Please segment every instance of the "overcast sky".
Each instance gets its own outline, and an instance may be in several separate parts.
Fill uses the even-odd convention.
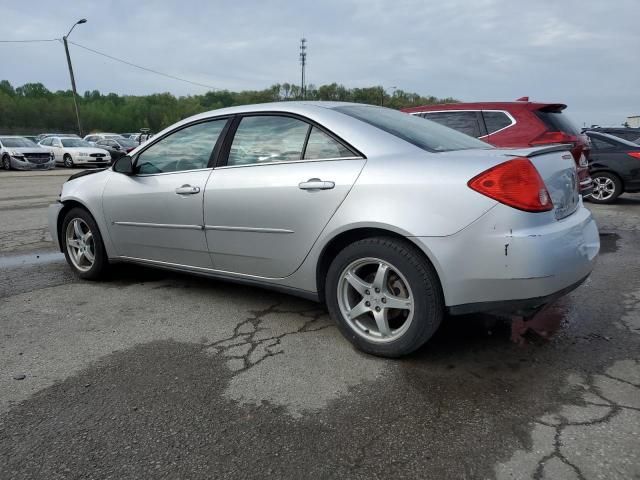
[[[87,24],[77,26],[69,40],[147,67],[223,89],[262,89],[274,83],[299,82],[298,45],[302,34],[308,39],[308,83],[318,84],[337,82],[349,87],[380,85],[442,97],[450,96],[465,101],[513,100],[527,94],[531,99],[569,104],[567,112],[578,124],[620,124],[630,114],[640,115],[640,0],[528,0],[373,0],[273,1],[266,0],[204,1],[111,1],[3,1],[1,39],[60,38],[78,18],[88,18]],[[70,45],[79,92],[95,89],[122,94],[170,92],[176,95],[203,93],[206,89],[144,72]],[[14,86],[29,82],[42,82],[51,90],[70,88],[63,47],[59,42],[29,44],[0,44],[0,79],[8,79]]]

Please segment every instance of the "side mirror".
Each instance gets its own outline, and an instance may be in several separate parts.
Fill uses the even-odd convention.
[[[132,162],[132,158],[127,155],[121,157],[117,159],[113,166],[113,171],[127,175],[133,175],[134,171]]]

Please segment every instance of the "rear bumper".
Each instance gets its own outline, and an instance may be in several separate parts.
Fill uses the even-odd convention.
[[[590,212],[580,203],[577,211],[562,220],[550,222],[542,216],[516,211],[500,204],[462,231],[449,237],[423,237],[414,239],[434,261],[440,277],[445,297],[445,303],[452,314],[484,311],[517,312],[538,307],[556,299],[580,285],[592,271],[600,246],[598,230]]]

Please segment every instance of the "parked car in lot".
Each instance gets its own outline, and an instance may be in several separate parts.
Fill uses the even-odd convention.
[[[110,139],[112,139],[125,138],[121,136],[121,135],[113,133],[95,133],[93,134],[85,135],[84,140],[92,144],[92,145],[101,140]]]
[[[591,176],[594,182],[594,188],[590,201],[597,203],[613,203],[623,193],[640,192],[640,145],[610,134],[593,131],[586,132],[591,141],[592,148],[589,165]]]
[[[595,127],[597,128],[582,129],[583,133],[593,132],[602,133],[606,133],[622,139],[636,143],[640,142],[640,128],[612,127]]]
[[[134,140],[122,138],[111,138],[107,139],[100,140],[95,143],[95,146],[104,149],[109,152],[112,158],[115,160],[127,154],[140,144]]]
[[[14,169],[19,170],[50,169],[55,168],[55,162],[52,154],[32,141],[23,137],[15,136],[2,136],[0,139],[0,156],[2,167],[6,170]]]
[[[431,337],[447,313],[454,314],[488,311],[529,315],[577,286],[589,275],[600,246],[596,224],[579,196],[575,162],[567,145],[502,150],[448,128],[386,108],[337,102],[286,102],[227,108],[197,115],[170,126],[104,171],[84,171],[64,183],[59,202],[49,208],[49,227],[72,269],[83,279],[99,279],[111,262],[126,261],[268,287],[324,302],[344,335],[359,348],[373,354],[394,357],[414,351]]]
[[[54,154],[56,163],[61,164],[68,168],[72,168],[75,166],[106,166],[111,164],[111,158],[109,152],[103,149],[94,147],[87,142],[79,138],[69,137],[47,137],[40,142],[39,145]]]
[[[35,142],[38,143],[44,139],[45,138],[54,136],[59,137],[69,137],[80,138],[77,134],[69,133],[42,133],[37,136]]]
[[[497,147],[523,147],[562,144],[570,145],[572,154],[577,165],[580,190],[583,195],[588,195],[592,187],[592,181],[589,176],[588,166],[589,144],[587,137],[578,130],[563,112],[566,108],[566,104],[552,103],[530,102],[527,96],[512,102],[488,102],[429,105],[407,108],[402,111],[428,119],[475,137]]]

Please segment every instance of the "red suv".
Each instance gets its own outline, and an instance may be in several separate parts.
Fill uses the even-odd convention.
[[[428,105],[403,109],[404,112],[423,117],[480,139],[497,147],[526,147],[553,144],[570,144],[572,154],[576,162],[581,194],[586,195],[592,191],[592,183],[588,169],[588,160],[590,145],[588,137],[580,132],[562,112],[567,106],[562,104],[530,102],[527,96],[512,102],[489,102]]]

